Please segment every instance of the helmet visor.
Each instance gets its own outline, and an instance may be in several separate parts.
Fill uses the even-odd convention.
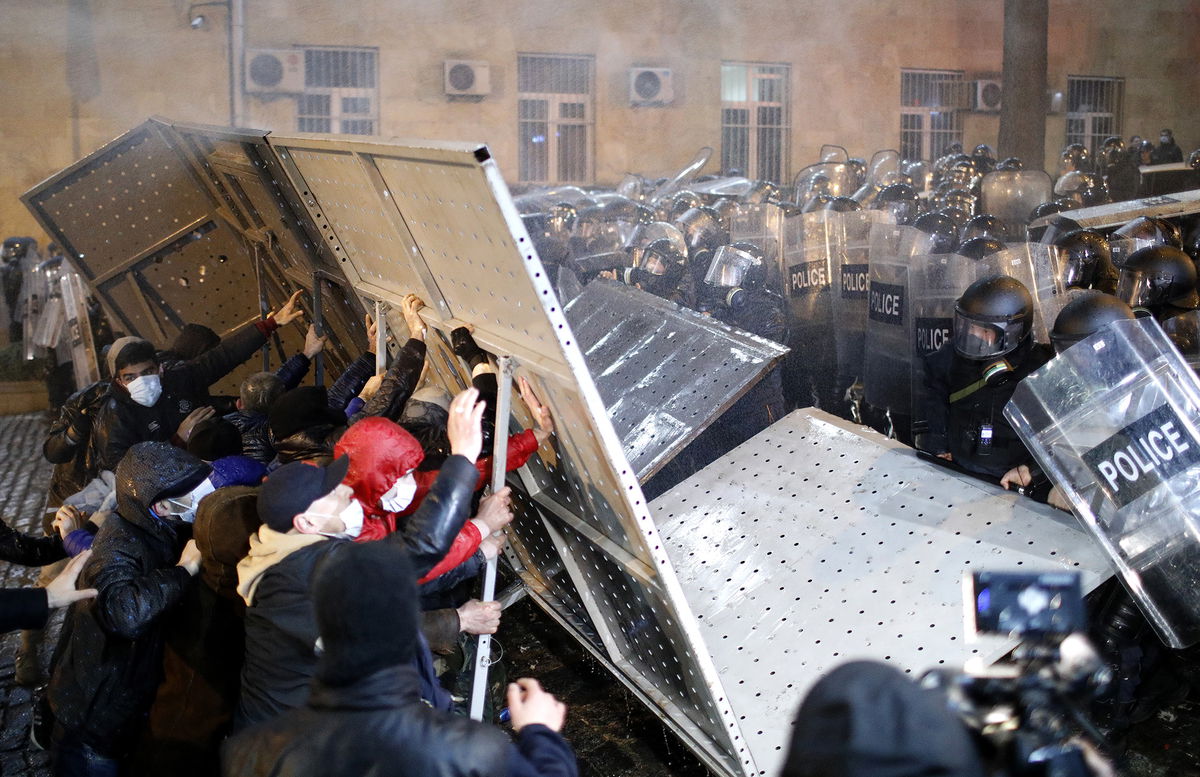
[[[1027,322],[1021,318],[999,321],[977,318],[956,310],[954,323],[953,340],[955,351],[965,359],[980,360],[1002,356],[1014,350],[1022,341],[1028,330]]]
[[[1120,272],[1115,296],[1125,302],[1132,307],[1142,307],[1159,304],[1166,301],[1172,279],[1139,270],[1122,268]]]
[[[746,251],[728,245],[719,247],[714,254],[704,278],[704,282],[715,287],[733,288],[742,286],[744,280],[750,269],[761,263],[759,259]]]

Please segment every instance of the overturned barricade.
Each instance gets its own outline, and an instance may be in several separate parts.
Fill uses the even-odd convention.
[[[774,774],[786,743],[792,711],[816,676],[845,657],[879,657],[913,671],[940,663],[959,664],[976,650],[990,659],[1012,647],[973,648],[960,639],[959,575],[969,566],[1042,566],[1082,570],[1090,588],[1106,573],[1099,550],[1063,516],[953,473],[935,471],[900,446],[810,411],[790,415],[648,505],[639,483],[779,359],[782,350],[688,313],[664,324],[662,342],[603,342],[605,297],[612,289],[588,286],[564,309],[486,145],[416,141],[376,143],[312,136],[279,136],[151,121],[30,192],[25,199],[124,328],[160,343],[193,315],[232,328],[304,287],[310,311],[330,333],[338,362],[365,348],[360,312],[375,309],[400,333],[399,301],[410,292],[424,298],[431,377],[453,391],[469,382],[469,372],[448,347],[452,328],[471,323],[477,343],[494,354],[510,356],[555,413],[557,434],[510,480],[517,510],[507,559],[534,598],[642,700],[714,771],[728,775]],[[668,362],[686,372],[710,370],[682,393],[687,412],[660,419],[673,405],[653,391]],[[639,315],[654,316],[655,305],[626,293],[618,302]],[[684,364],[673,349],[683,336],[693,337],[698,356]],[[646,433],[661,422],[670,432],[650,446]],[[607,321],[618,340],[631,332]]]

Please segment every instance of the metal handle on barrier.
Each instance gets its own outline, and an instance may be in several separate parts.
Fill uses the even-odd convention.
[[[318,337],[323,336],[324,332],[322,306],[322,289],[320,275],[313,273],[313,324]],[[314,362],[314,368],[315,386],[324,386],[324,354],[322,350],[316,356]]]
[[[375,366],[376,374],[386,370],[388,353],[386,349],[387,335],[387,326],[385,309],[383,301],[376,300],[374,308],[375,314],[374,322],[377,328],[375,343],[376,362]]]
[[[493,438],[493,449],[491,491],[495,494],[504,487],[507,467],[507,446],[512,386],[513,358],[501,355],[497,360],[497,400]],[[484,705],[487,697],[488,671],[491,661],[491,634],[479,635],[476,655],[470,707],[470,718],[482,721]],[[483,591],[481,600],[485,602],[494,600],[497,568],[497,558],[492,558],[486,563]]]

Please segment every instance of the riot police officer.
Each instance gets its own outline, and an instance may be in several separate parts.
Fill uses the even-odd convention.
[[[921,411],[929,430],[924,442],[928,451],[969,472],[997,481],[1013,468],[1031,460],[1030,455],[1002,413],[1018,382],[1050,359],[1049,349],[1032,342],[1033,298],[1024,285],[1009,276],[997,276],[979,280],[969,286],[956,303],[952,340],[925,359],[925,397]]]
[[[1095,289],[1111,294],[1116,291],[1117,271],[1112,263],[1110,250],[1107,239],[1097,232],[1090,230],[1073,230],[1056,239],[1053,244],[1058,256],[1060,279],[1066,288]]]
[[[1200,296],[1196,291],[1197,271],[1190,257],[1180,249],[1170,245],[1154,245],[1136,250],[1120,267],[1116,296],[1131,307],[1152,316],[1160,323],[1176,315],[1200,308]]]

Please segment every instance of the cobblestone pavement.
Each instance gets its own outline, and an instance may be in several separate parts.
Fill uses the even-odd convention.
[[[42,413],[0,416],[0,516],[17,530],[41,535],[41,520],[52,467],[41,457],[41,444],[45,437],[46,425]],[[4,777],[49,777],[48,754],[28,746],[28,730],[32,705],[30,690],[17,685],[14,680],[14,660],[20,641],[20,632],[0,636],[0,757],[0,774]],[[18,587],[34,585],[40,570],[13,564],[0,563],[0,586]],[[55,619],[42,649],[43,666],[47,666],[60,619]]]
[[[508,650],[503,665],[509,677],[535,676],[571,708],[565,733],[578,753],[582,777],[704,777],[708,771],[630,693],[528,599],[507,610],[498,640]],[[0,515],[18,530],[39,533],[51,468],[40,455],[46,422],[40,413],[0,417]],[[1130,734],[1128,757],[1120,772],[1131,777],[1189,777],[1200,774],[1200,704],[1186,701],[1171,706],[1137,728]],[[30,691],[14,684],[14,659],[20,640],[18,632],[0,637],[0,777],[49,777],[48,755],[28,745],[28,730],[32,705]],[[38,570],[0,562],[0,586],[15,587],[34,584]],[[1183,654],[1178,679],[1194,687],[1200,686],[1200,661],[1195,650]],[[53,619],[42,650],[46,666],[61,617]]]

